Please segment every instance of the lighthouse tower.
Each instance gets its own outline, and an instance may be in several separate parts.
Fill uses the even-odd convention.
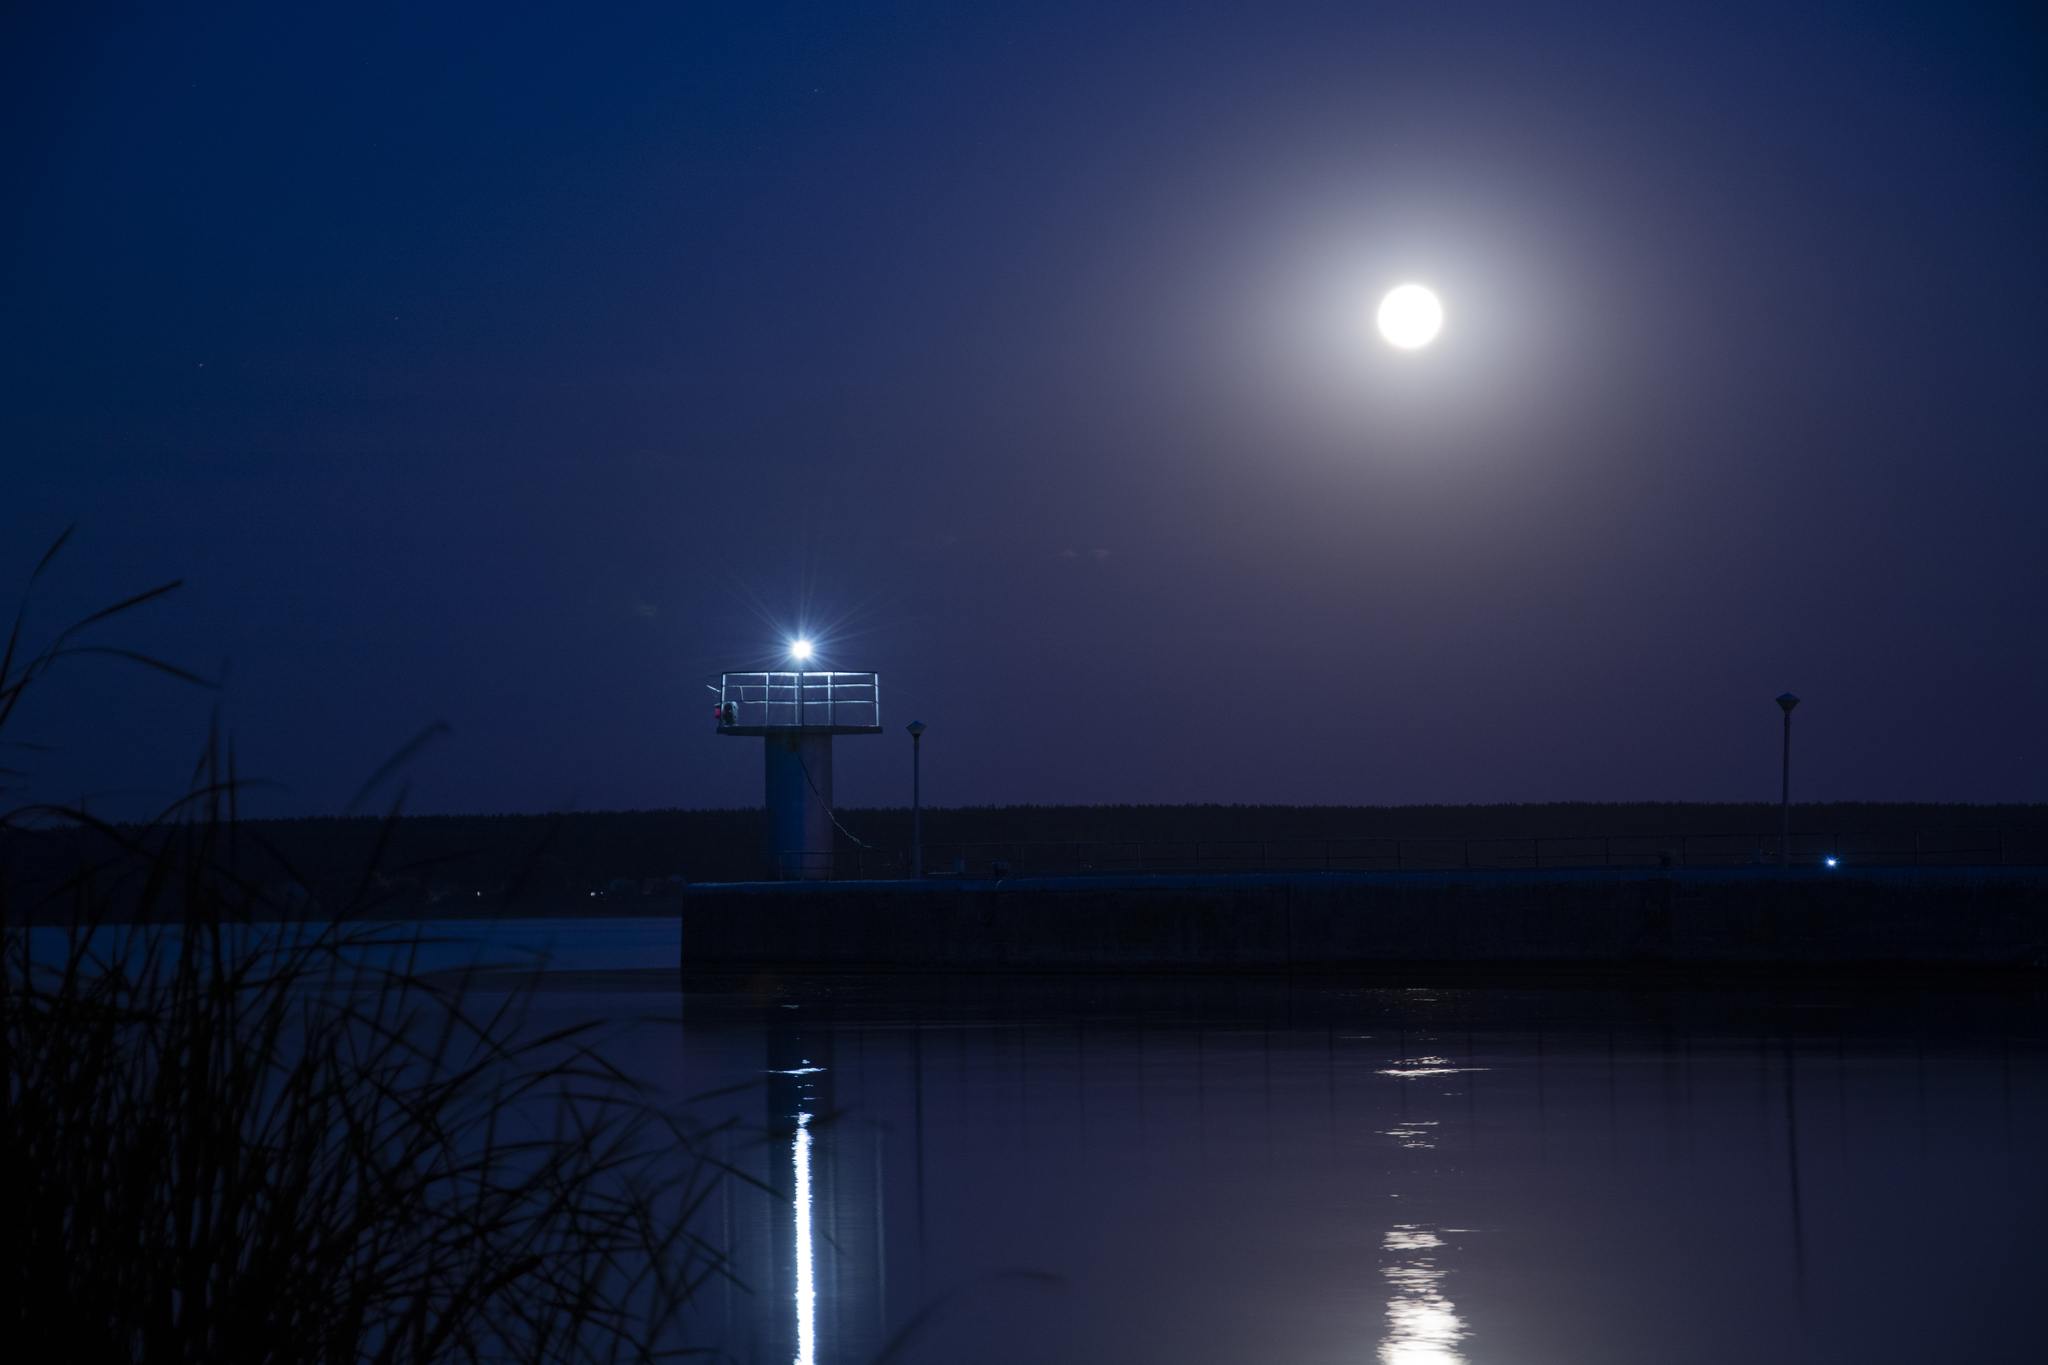
[[[791,646],[795,669],[724,673],[718,688],[717,730],[720,735],[763,738],[770,875],[782,879],[826,879],[832,877],[834,860],[833,789],[833,737],[843,735],[881,733],[877,673],[803,669],[812,649],[801,639]]]

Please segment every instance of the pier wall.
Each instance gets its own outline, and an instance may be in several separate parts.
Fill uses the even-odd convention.
[[[1554,870],[1127,876],[1026,879],[697,884],[682,896],[682,961],[687,967],[789,966],[979,970],[1046,969],[1282,970],[1424,963],[1488,965],[1852,968],[2048,968],[2048,868],[1947,868]]]

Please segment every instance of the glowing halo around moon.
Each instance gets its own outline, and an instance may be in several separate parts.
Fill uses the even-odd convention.
[[[1437,337],[1443,327],[1444,315],[1441,303],[1432,291],[1418,284],[1403,284],[1390,291],[1380,302],[1376,316],[1378,331],[1389,344],[1404,350],[1414,350],[1427,345]]]

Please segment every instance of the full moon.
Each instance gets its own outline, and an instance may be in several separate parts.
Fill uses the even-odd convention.
[[[1390,291],[1380,303],[1376,318],[1379,331],[1387,342],[1402,349],[1416,349],[1428,344],[1439,334],[1443,323],[1443,309],[1437,297],[1428,289],[1420,285],[1404,284]]]

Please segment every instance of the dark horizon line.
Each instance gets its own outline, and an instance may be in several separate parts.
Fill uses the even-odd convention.
[[[1422,811],[1629,808],[1633,809],[1688,808],[1779,810],[1779,801],[1652,800],[1610,800],[1370,803],[1208,802],[997,803],[923,806],[925,812],[1198,810],[1287,811]],[[762,805],[723,805],[482,812],[397,813],[401,820],[534,819],[676,814],[761,813]],[[2048,812],[2048,801],[2018,802],[1937,801],[1840,799],[1790,802],[1793,810],[1848,807],[1890,810],[1929,808],[1938,810]],[[241,817],[241,823],[284,823],[302,821],[381,821],[392,817],[388,812]],[[837,811],[910,814],[908,804],[885,806],[833,806]],[[149,822],[127,821],[115,823],[128,827]]]

